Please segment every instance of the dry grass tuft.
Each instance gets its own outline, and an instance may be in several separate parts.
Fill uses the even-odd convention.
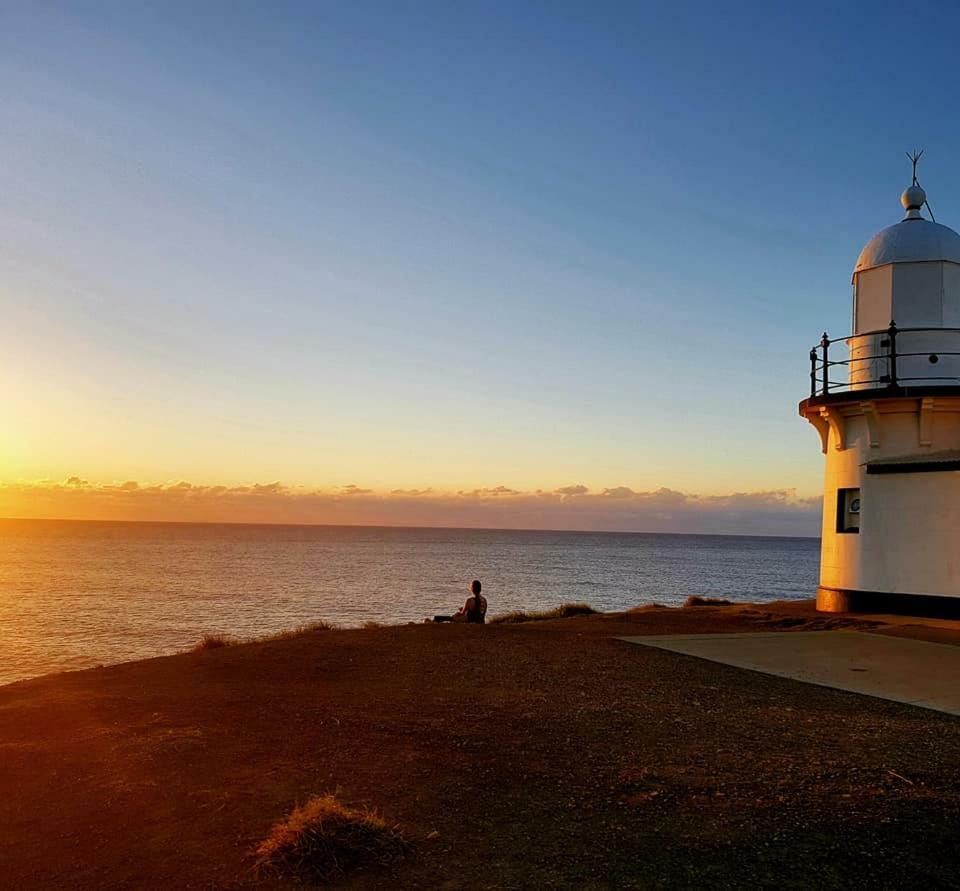
[[[206,634],[193,646],[193,652],[198,652],[226,647],[235,645],[238,641],[226,635],[218,634]]]
[[[349,872],[365,867],[389,865],[401,859],[411,847],[396,827],[391,827],[375,812],[365,809],[354,809],[341,804],[333,794],[311,797],[305,804],[297,806],[286,818],[273,826],[269,835],[256,849],[257,868],[287,872],[328,883],[337,880]]]
[[[734,605],[732,601],[720,598],[705,597],[694,595],[687,598],[683,605],[684,608],[702,606],[729,606]]]
[[[363,623],[362,628],[365,630],[373,630],[382,629],[388,626],[384,623],[374,620],[370,620]]]
[[[318,620],[301,626],[296,629],[297,633],[304,633],[341,630],[338,624],[324,620]]]
[[[249,641],[259,643],[286,640],[310,633],[340,630],[340,626],[330,622],[322,620],[319,620],[289,629],[253,638]]]
[[[250,643],[260,643],[286,640],[310,633],[340,630],[340,626],[323,620],[319,620],[290,629],[249,638],[237,638],[218,633],[205,634],[191,650],[195,652]]]
[[[595,614],[597,611],[586,603],[568,603],[552,609],[541,611],[516,611],[492,617],[489,622],[493,624],[510,624],[570,617]]]

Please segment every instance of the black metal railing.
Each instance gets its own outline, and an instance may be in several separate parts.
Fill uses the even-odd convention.
[[[919,374],[925,367],[913,360],[925,358],[932,371],[942,358],[960,357],[960,328],[899,328],[892,320],[888,328],[831,340],[825,331],[820,342],[810,350],[810,397],[841,393],[856,389],[896,389],[923,384],[960,385],[960,362],[953,362],[948,370],[957,371],[955,375],[941,374]],[[938,342],[936,350],[916,349],[922,344],[915,342],[923,339],[912,336],[925,334],[938,335]],[[956,350],[941,350],[950,335],[956,338]],[[837,345],[847,350],[843,358],[835,358]],[[846,380],[837,380],[837,369],[846,369]]]

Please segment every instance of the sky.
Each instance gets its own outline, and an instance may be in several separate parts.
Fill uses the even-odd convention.
[[[369,522],[817,534],[822,465],[817,435],[796,413],[808,385],[807,352],[823,331],[849,333],[851,267],[869,236],[900,218],[899,195],[910,179],[904,150],[925,147],[920,174],[939,222],[960,225],[960,121],[952,111],[960,80],[953,45],[960,12],[949,4],[477,3],[0,3],[0,395],[0,515],[315,522]]]

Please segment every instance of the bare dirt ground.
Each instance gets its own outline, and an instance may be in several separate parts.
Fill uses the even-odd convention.
[[[618,641],[617,635],[857,628],[960,644],[960,622],[817,616],[809,603],[660,609],[514,625],[397,627],[326,632],[36,679],[0,688],[0,885],[21,888],[140,888],[297,887],[295,880],[252,873],[250,852],[278,818],[312,794],[338,790],[345,803],[374,806],[414,843],[413,853],[397,866],[350,875],[350,887],[494,888],[505,887],[960,887],[960,718],[777,678]]]

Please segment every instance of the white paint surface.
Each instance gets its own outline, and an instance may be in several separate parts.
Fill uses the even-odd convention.
[[[864,391],[885,388],[893,372],[887,330],[892,318],[898,326],[896,375],[900,386],[932,388],[960,385],[960,329],[960,306],[960,236],[950,228],[921,218],[918,203],[923,191],[914,185],[901,198],[908,216],[874,236],[861,253],[854,272],[854,328],[847,355],[841,342],[830,346],[830,361],[849,360],[850,398],[803,410],[820,434],[826,456],[820,586],[854,591],[960,597],[960,472],[944,470],[886,474],[868,474],[870,463],[879,460],[921,462],[926,454],[960,451],[960,397],[929,395],[907,398],[890,391],[864,401]],[[837,532],[838,489],[861,489],[860,532]],[[843,365],[831,369],[831,381],[842,382]]]
[[[854,402],[837,409],[843,433],[842,449],[839,436],[831,428],[826,451],[820,585],[828,588],[955,597],[960,596],[960,471],[946,471],[923,473],[867,474],[867,463],[879,459],[918,459],[960,447],[960,397],[938,397],[931,405],[927,446],[920,445],[922,404],[921,399],[879,399],[867,404]],[[843,488],[861,489],[860,533],[837,532],[837,490]],[[873,446],[865,405],[875,411]]]

